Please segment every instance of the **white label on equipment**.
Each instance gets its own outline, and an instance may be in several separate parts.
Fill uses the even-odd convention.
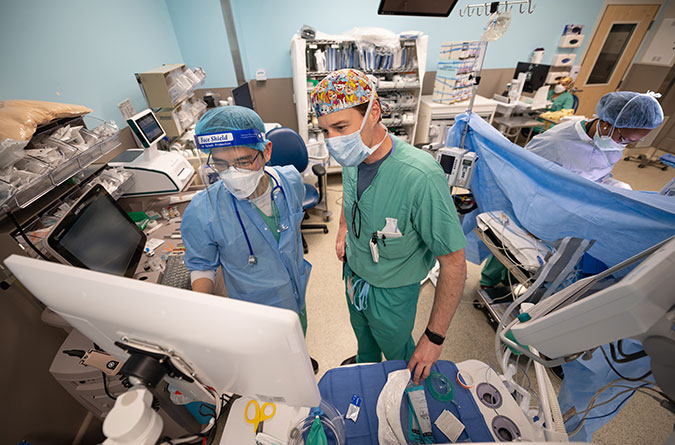
[[[145,247],[151,251],[153,251],[158,247],[164,243],[164,240],[153,238],[147,240]]]
[[[438,418],[436,419],[435,424],[451,442],[456,442],[457,440],[464,430],[464,426],[449,410],[444,410]]]

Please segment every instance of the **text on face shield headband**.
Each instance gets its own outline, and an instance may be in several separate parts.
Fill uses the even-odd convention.
[[[255,129],[245,129],[243,130],[236,130],[200,135],[195,135],[195,142],[198,148],[202,150],[210,150],[214,148],[236,146],[248,145],[265,142],[263,133]]]

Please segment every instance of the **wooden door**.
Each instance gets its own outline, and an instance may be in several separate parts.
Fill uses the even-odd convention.
[[[658,134],[654,140],[652,146],[664,151],[675,154],[675,65],[671,67],[669,72],[658,91],[663,95],[660,101],[666,118],[660,128]]]
[[[644,5],[608,5],[590,43],[577,78],[575,85],[580,91],[576,93],[579,99],[578,115],[592,116],[598,101],[604,94],[617,90],[620,82],[631,63],[660,5],[656,4],[646,4]]]

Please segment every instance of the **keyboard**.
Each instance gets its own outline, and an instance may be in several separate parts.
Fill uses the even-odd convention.
[[[178,288],[191,290],[191,286],[190,271],[185,266],[183,260],[183,255],[178,255],[172,254],[167,257],[166,265],[160,284]]]

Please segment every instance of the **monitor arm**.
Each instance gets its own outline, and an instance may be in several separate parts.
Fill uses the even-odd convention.
[[[155,388],[162,379],[167,376],[184,380],[189,383],[194,382],[194,379],[184,373],[174,364],[169,355],[156,352],[152,352],[135,347],[122,342],[116,341],[115,345],[130,355],[124,364],[121,370],[122,374],[134,380],[132,383]]]
[[[116,341],[115,345],[127,353],[129,357],[121,368],[120,373],[127,377],[132,386],[128,391],[117,397],[114,407],[104,421],[103,431],[107,438],[104,445],[116,445],[124,443],[155,444],[160,436],[163,426],[162,418],[153,410],[153,398],[164,399],[160,406],[171,418],[187,431],[197,434],[202,429],[198,421],[181,405],[176,405],[161,394],[160,384],[165,377],[175,378],[188,383],[196,383],[195,374],[169,351],[161,352],[161,348],[124,338],[123,341]]]

